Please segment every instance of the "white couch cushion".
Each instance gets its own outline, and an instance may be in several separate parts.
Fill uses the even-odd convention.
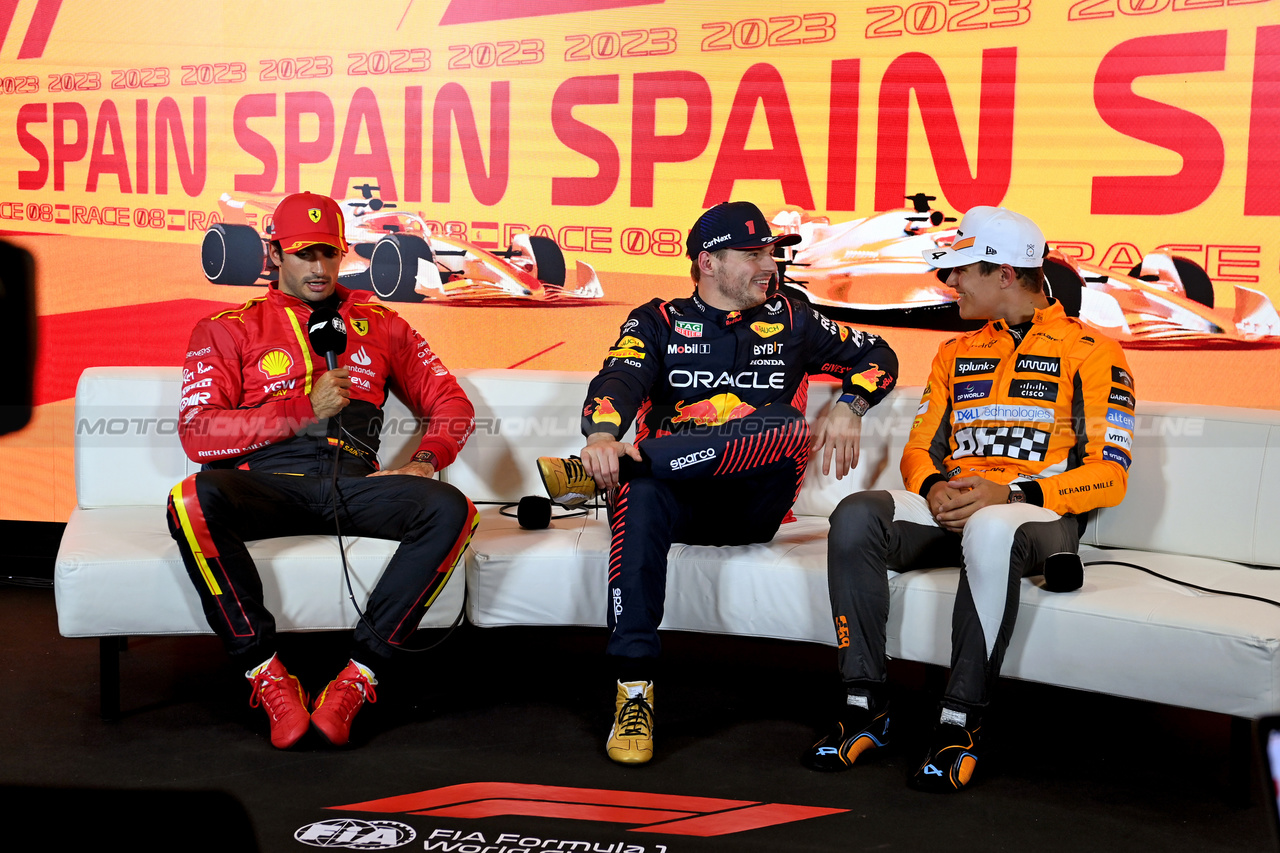
[[[1127,494],[1121,506],[1099,510],[1084,539],[1091,544],[1199,556],[1280,567],[1280,411],[1139,402]]]
[[[182,367],[96,367],[85,370],[76,386],[75,479],[78,507],[86,508],[121,506],[164,506],[171,487],[201,467],[186,457],[177,435]],[[384,468],[406,463],[422,435],[409,409],[393,394],[384,409],[386,426],[379,455]]]
[[[1035,578],[1021,582],[1019,618],[1002,671],[1005,676],[1248,717],[1280,708],[1280,609],[1260,602],[1200,593],[1123,566],[1090,566],[1082,590],[1060,595],[1043,590]],[[664,628],[836,644],[827,591],[826,520],[804,518],[783,527],[771,543],[732,548],[674,545],[670,553]],[[514,522],[487,508],[467,561],[468,619],[476,625],[605,625],[608,530],[603,518],[557,520],[548,531],[521,531]],[[888,655],[945,666],[950,662],[951,622],[959,571],[953,568],[892,574]],[[1280,572],[1254,569],[1219,560],[1089,548],[1084,551],[1086,561],[1105,559],[1144,564],[1196,583],[1280,599]]]
[[[55,594],[60,634],[71,637],[212,633],[201,610],[199,598],[183,566],[176,543],[169,535],[163,506],[135,506],[74,510],[61,542],[55,568]],[[276,617],[278,631],[353,629],[358,619],[348,597],[334,536],[297,536],[251,542],[248,546],[264,582],[264,603]],[[353,537],[344,540],[357,603],[363,608],[370,592],[399,543],[387,540]],[[422,622],[423,627],[446,627],[452,624],[462,607],[464,570],[459,565]]]

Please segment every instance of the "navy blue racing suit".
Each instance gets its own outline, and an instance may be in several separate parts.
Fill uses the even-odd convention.
[[[667,302],[656,299],[632,311],[603,366],[589,387],[581,425],[586,436],[602,431],[620,439],[634,420],[642,462],[621,458],[620,487],[610,503],[611,543],[608,582],[609,656],[652,661],[661,651],[657,630],[663,615],[668,551],[673,543],[728,545],[770,541],[797,497],[809,458],[811,433],[805,420],[809,375],[823,373],[841,379],[844,393],[861,397],[873,406],[893,388],[898,370],[896,354],[881,338],[831,322],[806,305],[778,294],[746,312],[724,311],[708,305],[697,295]]]

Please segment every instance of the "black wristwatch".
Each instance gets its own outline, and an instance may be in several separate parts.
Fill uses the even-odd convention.
[[[438,459],[435,453],[430,451],[422,450],[415,453],[412,457],[411,461],[415,462],[428,464],[438,470]]]
[[[852,412],[859,417],[864,416],[871,406],[868,400],[856,394],[843,394],[838,399],[838,403],[847,405]]]

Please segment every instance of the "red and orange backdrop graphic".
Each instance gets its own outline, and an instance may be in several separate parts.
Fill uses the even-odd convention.
[[[175,5],[152,0],[0,0],[0,231],[36,255],[40,345],[35,417],[28,429],[0,440],[0,518],[64,520],[73,505],[71,400],[79,372],[90,365],[179,364],[196,318],[254,295],[256,287],[210,284],[201,270],[201,244],[207,227],[229,223],[266,226],[252,205],[290,191],[311,190],[353,202],[353,216],[396,210],[439,236],[480,249],[505,250],[521,232],[556,242],[564,251],[570,288],[579,260],[595,270],[601,292],[579,299],[459,298],[446,269],[423,301],[396,304],[451,367],[595,368],[630,306],[689,292],[683,238],[703,207],[727,199],[752,199],[777,223],[818,223],[833,230],[931,196],[930,208],[954,217],[975,204],[1001,204],[1031,215],[1063,256],[1082,266],[1101,317],[1134,319],[1136,309],[1098,276],[1126,275],[1154,250],[1172,251],[1205,272],[1209,297],[1168,322],[1201,330],[1169,347],[1134,331],[1129,355],[1143,399],[1280,407],[1276,349],[1266,319],[1280,292],[1280,71],[1280,0],[913,0],[897,3],[676,0],[402,0],[361,6],[331,1]],[[902,355],[904,384],[922,383],[942,331],[908,326],[882,329]],[[858,261],[887,249],[855,232],[833,251]],[[860,302],[856,276],[834,301]],[[1155,293],[1156,312],[1187,305]]]

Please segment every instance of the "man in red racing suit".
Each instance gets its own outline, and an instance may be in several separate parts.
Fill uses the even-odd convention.
[[[1045,243],[1039,228],[1028,218],[1002,208],[979,206],[965,214],[950,248],[924,253],[957,294],[960,317],[990,320],[981,329],[940,344],[900,465],[906,490],[859,492],[844,499],[832,515],[828,547],[829,589],[838,642],[838,660],[847,695],[832,729],[803,755],[804,764],[819,770],[846,770],[865,752],[888,745],[892,735],[886,683],[886,636],[890,607],[889,572],[960,565],[961,571],[953,612],[951,672],[925,758],[911,778],[912,787],[941,793],[967,787],[979,760],[982,719],[1015,625],[1022,577],[1044,573],[1051,589],[1049,565],[1074,565],[1075,586],[1079,584],[1078,542],[1089,510],[1118,504],[1125,494],[1134,426],[1134,383],[1119,344],[1072,318],[1045,293],[1041,266]]]
[[[409,323],[365,293],[337,285],[339,264],[346,249],[341,209],[328,197],[302,192],[285,198],[275,210],[271,258],[280,267],[279,281],[263,296],[200,321],[192,333],[185,363],[178,431],[185,451],[204,468],[173,488],[168,503],[168,522],[210,624],[252,683],[251,705],[262,705],[270,717],[272,743],[281,749],[294,745],[310,727],[336,746],[348,741],[352,718],[365,701],[375,701],[373,667],[384,661],[415,629],[458,562],[475,526],[476,510],[461,493],[431,476],[452,462],[473,428],[473,407],[455,380]],[[343,534],[400,540],[400,544],[371,593],[355,631],[349,662],[309,708],[305,694],[277,657],[274,616],[264,607],[262,582],[244,543],[265,537],[333,533],[337,524]],[[377,458],[383,404],[392,385],[426,423],[425,434],[411,462],[394,470],[380,470]],[[313,351],[307,332],[312,312],[320,307],[336,311],[349,336],[337,369],[327,370],[325,354]]]
[[[829,321],[804,304],[771,292],[778,276],[773,247],[798,242],[798,235],[775,236],[755,204],[734,201],[707,210],[691,230],[687,245],[696,289],[690,298],[653,301],[632,311],[602,369],[589,386],[581,426],[588,440],[579,460],[539,460],[552,498],[616,488],[610,513],[612,539],[608,572],[608,656],[616,683],[615,720],[605,750],[614,761],[636,765],[651,759],[653,683],[660,649],[657,627],[663,619],[668,551],[673,543],[730,545],[770,541],[796,499],[812,449],[822,448],[824,475],[834,459],[838,477],[857,463],[861,416],[892,389],[897,372],[897,356],[883,339]],[[844,394],[811,430],[804,416],[810,374],[828,374],[842,380]],[[637,424],[635,444],[621,441],[633,419]]]

